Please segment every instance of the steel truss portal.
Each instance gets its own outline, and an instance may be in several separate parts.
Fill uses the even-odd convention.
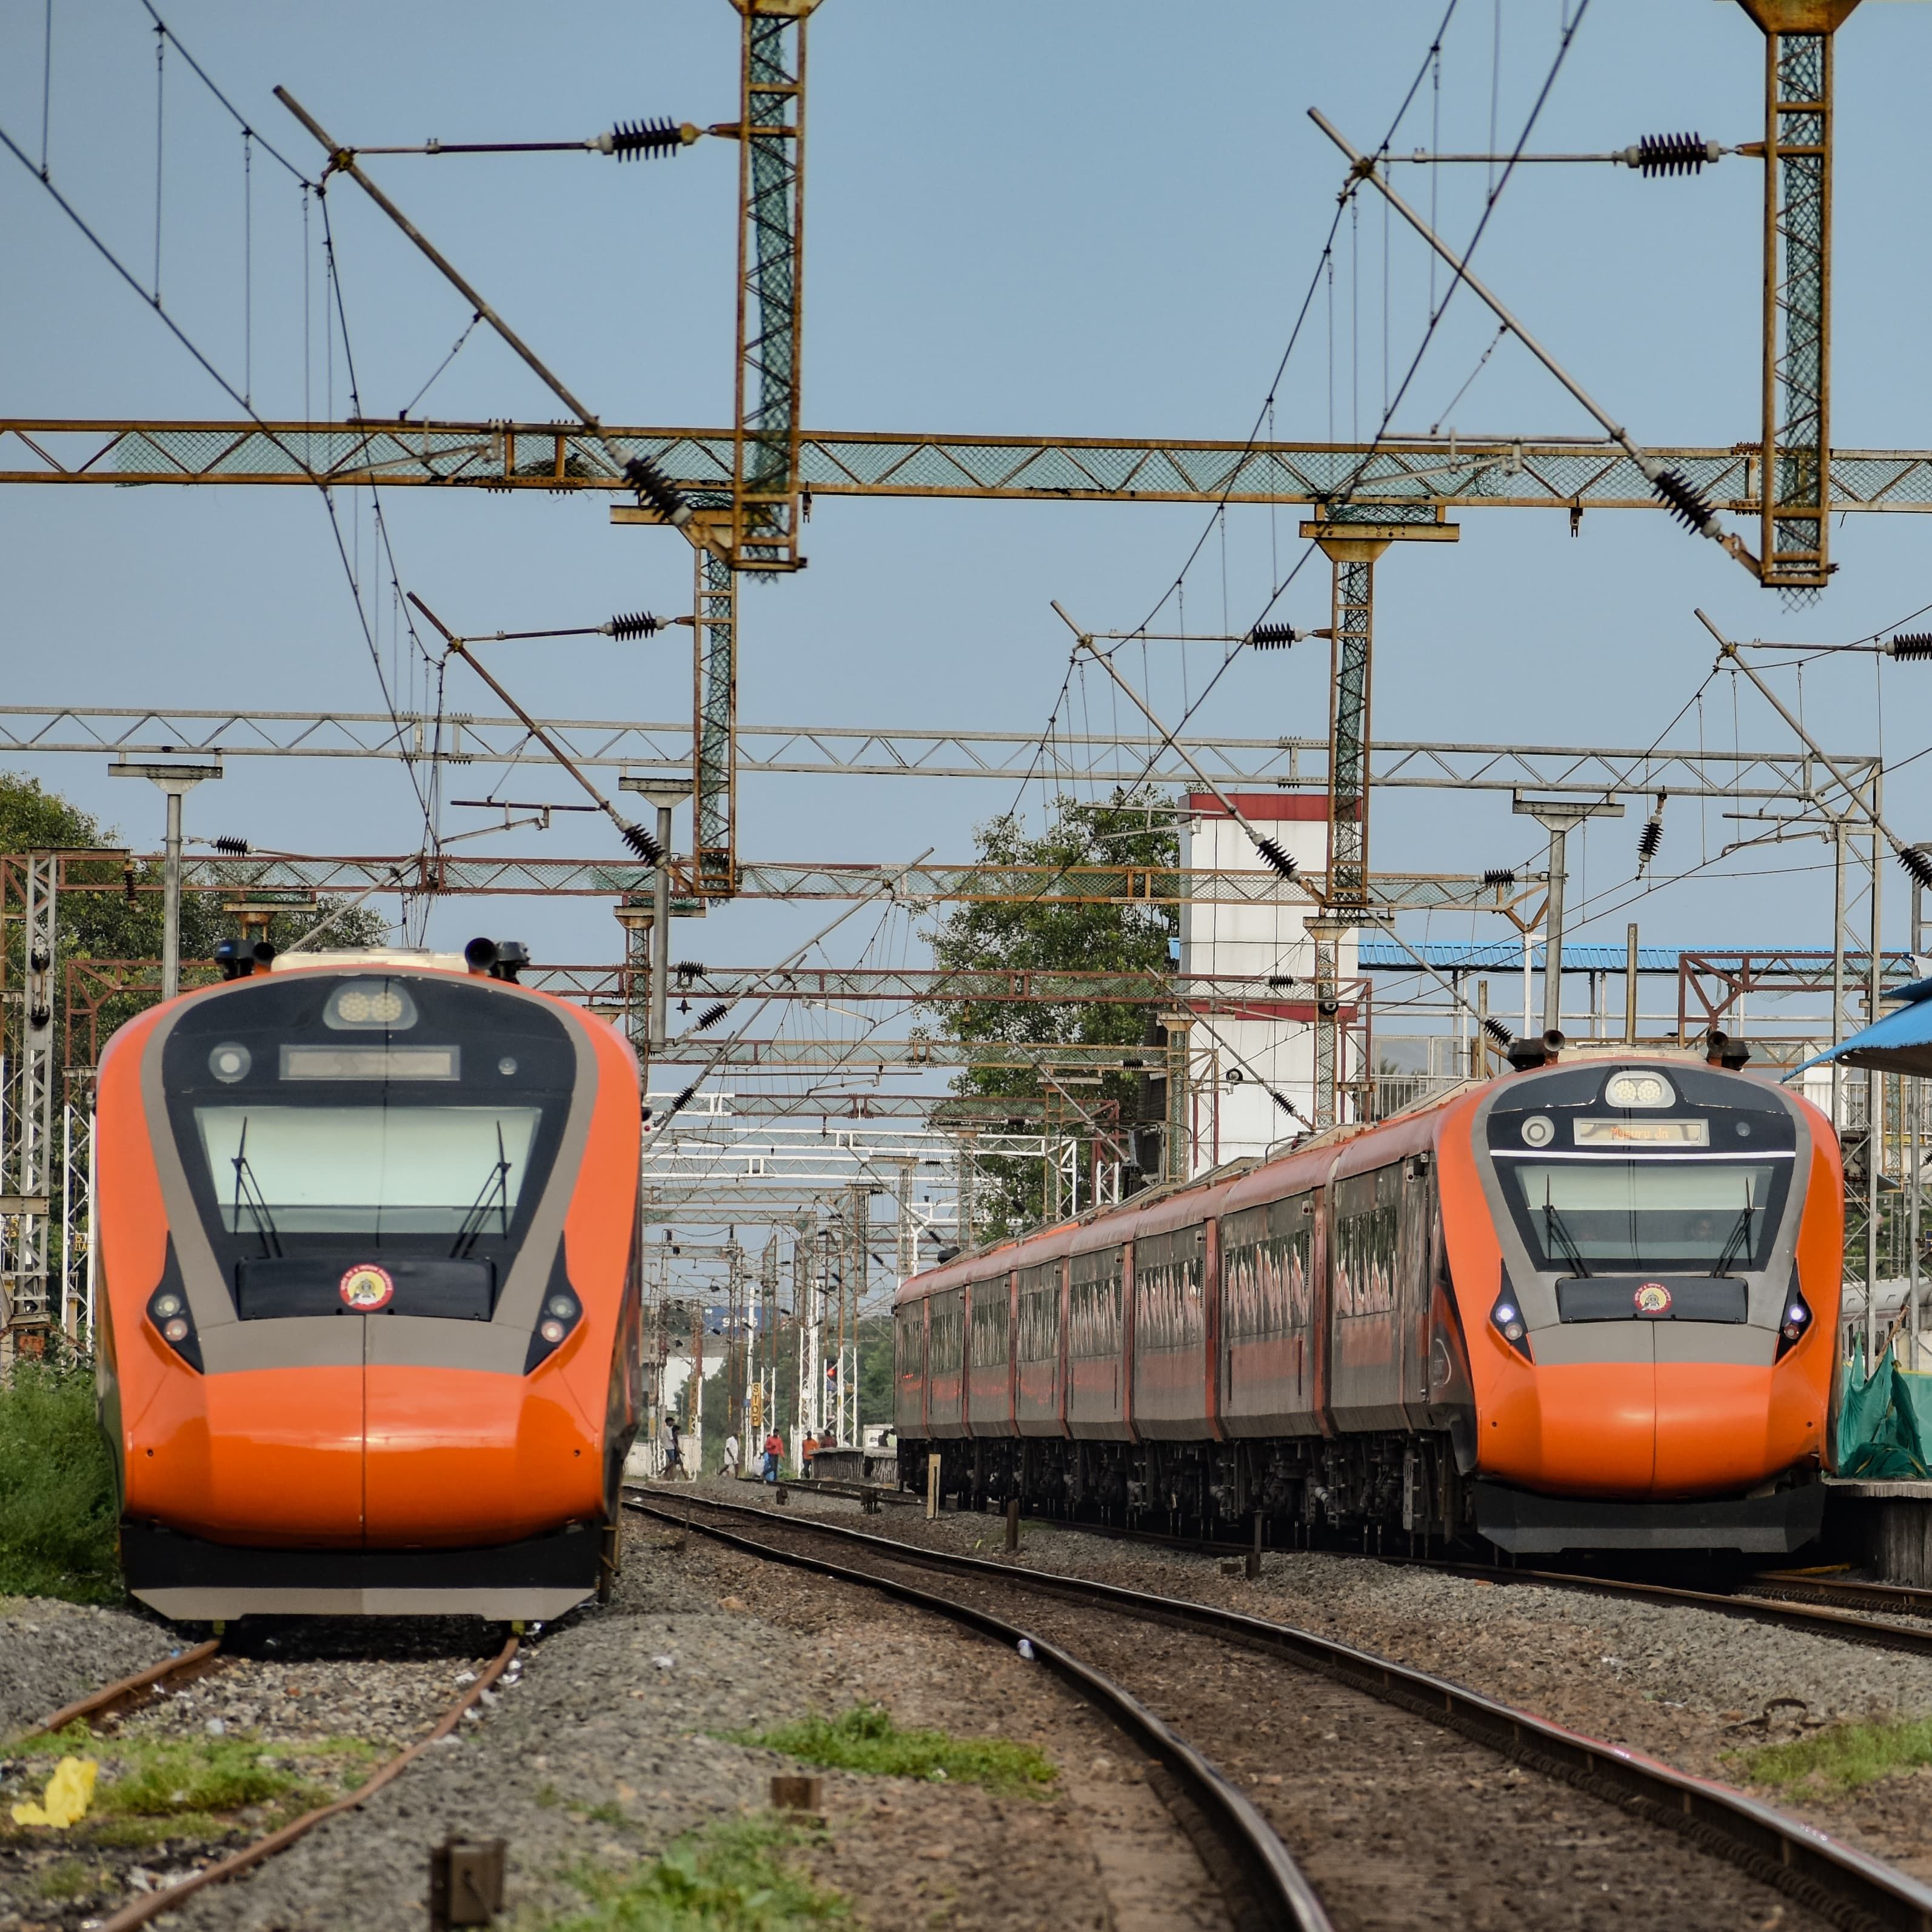
[[[800,435],[798,482],[808,494],[868,496],[1284,504],[1322,507],[1345,497],[1352,505],[1449,511],[1481,508],[1664,510],[1636,463],[1620,448],[1602,440],[1394,437],[1378,444],[908,434],[823,431]],[[634,494],[622,466],[632,455],[650,459],[698,510],[730,511],[737,440],[731,430],[616,427],[593,432],[568,425],[412,422],[317,423],[0,418],[0,483],[124,485],[136,484],[425,487]],[[1835,449],[1828,459],[1828,506],[1833,512],[1932,511],[1932,451]],[[1762,445],[1654,448],[1646,454],[1681,474],[1718,508],[1742,516],[1761,514]],[[658,521],[656,512],[627,510],[622,520]]]
[[[0,705],[0,753],[385,759],[441,765],[554,768],[554,761],[520,719],[464,713],[303,712]],[[1805,751],[1697,751],[1390,741],[1367,748],[1370,787],[1588,794],[1800,800],[1833,787],[1828,773]],[[1017,784],[1040,765],[1039,734],[934,729],[740,724],[736,731],[736,770],[743,774],[988,779]],[[1324,790],[1330,746],[1326,738],[1206,736],[1178,740],[1184,754],[1149,758],[1144,741],[1095,735],[1054,736],[1045,771],[1049,784],[1152,783],[1197,787],[1202,772],[1227,789],[1260,787]],[[578,765],[648,774],[692,770],[692,728],[686,722],[538,718]],[[1869,776],[1871,758],[1834,753],[1847,776]]]

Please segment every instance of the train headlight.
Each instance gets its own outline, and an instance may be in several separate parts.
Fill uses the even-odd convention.
[[[1672,1106],[1676,1097],[1670,1083],[1659,1072],[1634,1070],[1617,1072],[1609,1079],[1604,1091],[1604,1104],[1619,1108],[1656,1108]]]
[[[538,1320],[526,1357],[525,1373],[531,1372],[566,1341],[580,1322],[583,1312],[580,1298],[571,1291],[560,1269],[540,1308]]]
[[[1491,1324],[1504,1341],[1526,1360],[1532,1360],[1527,1337],[1527,1322],[1519,1300],[1513,1291],[1505,1274],[1490,1314]]]
[[[406,986],[394,980],[365,977],[348,980],[337,988],[324,1009],[323,1024],[332,1030],[400,1031],[414,1028],[418,1017],[416,1003]]]
[[[163,1286],[150,1295],[147,1305],[148,1316],[160,1337],[176,1354],[199,1372],[203,1365],[192,1314],[184,1294],[178,1289]]]
[[[1814,1318],[1800,1289],[1795,1270],[1780,1310],[1777,1358],[1780,1359],[1808,1333]]]

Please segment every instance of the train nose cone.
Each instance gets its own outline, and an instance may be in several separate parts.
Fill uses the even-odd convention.
[[[602,1470],[596,1449],[602,1432],[558,1393],[536,1391],[520,1377],[446,1369],[428,1378],[411,1367],[370,1365],[367,1372],[366,1521],[371,1546],[464,1547],[514,1541],[560,1522],[594,1516],[602,1509]]]
[[[1528,1465],[1516,1478],[1564,1492],[1591,1492],[1614,1490],[1648,1492],[1654,1480],[1656,1450],[1655,1370],[1651,1360],[1540,1366],[1538,1426],[1534,1432],[1521,1431]]]
[[[1675,1323],[1660,1325],[1656,1332],[1658,1462],[1655,1488],[1660,1496],[1751,1487],[1817,1448],[1816,1430],[1806,1430],[1802,1406],[1778,1403],[1772,1386],[1775,1336],[1767,1330],[1742,1325]]]

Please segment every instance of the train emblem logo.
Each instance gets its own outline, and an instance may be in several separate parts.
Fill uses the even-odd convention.
[[[352,1312],[376,1312],[387,1306],[394,1297],[394,1281],[387,1270],[376,1264],[357,1264],[344,1273],[339,1282],[339,1292],[344,1305]]]
[[[1648,1282],[1642,1284],[1634,1292],[1634,1304],[1640,1315],[1660,1316],[1668,1312],[1672,1304],[1672,1297],[1668,1288],[1660,1282]]]

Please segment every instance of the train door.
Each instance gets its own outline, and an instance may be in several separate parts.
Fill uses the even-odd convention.
[[[1205,1426],[1206,1320],[1204,1304],[1207,1228],[1197,1223],[1161,1233],[1141,1233],[1134,1242],[1132,1309],[1133,1424],[1139,1436],[1198,1437]]]
[[[925,1298],[901,1304],[894,1311],[893,1326],[896,1430],[901,1439],[910,1441],[922,1438],[925,1431],[924,1388],[926,1371],[925,1321],[926,1301]]]
[[[1221,1418],[1228,1435],[1255,1436],[1316,1433],[1313,1290],[1313,1243],[1316,1194],[1310,1191],[1247,1208],[1223,1217],[1220,1223]]]
[[[1016,1420],[1018,1432],[1024,1436],[1061,1433],[1060,1386],[1063,1346],[1062,1302],[1063,1262],[1059,1258],[1017,1270]]]
[[[1073,1434],[1094,1438],[1120,1439],[1128,1435],[1125,1374],[1126,1342],[1124,1288],[1126,1276],[1126,1252],[1124,1244],[1073,1253],[1070,1259],[1067,1332],[1066,1409]]]
[[[1429,1400],[1433,1318],[1431,1273],[1432,1232],[1437,1219],[1436,1180],[1432,1154],[1426,1150],[1409,1155],[1402,1163],[1396,1257],[1396,1286],[1401,1345],[1401,1398],[1411,1426],[1421,1426],[1418,1420]]]
[[[1401,1208],[1404,1162],[1400,1160],[1334,1180],[1330,1188],[1330,1258],[1331,1305],[1330,1403],[1336,1427],[1344,1433],[1405,1427],[1401,1369],[1402,1352],[1397,1306],[1398,1276],[1402,1228]]]

